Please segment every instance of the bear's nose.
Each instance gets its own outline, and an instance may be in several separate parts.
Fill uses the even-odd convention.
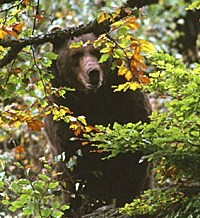
[[[90,81],[91,84],[94,85],[98,84],[99,82],[100,73],[98,69],[92,69],[88,71],[88,74]]]

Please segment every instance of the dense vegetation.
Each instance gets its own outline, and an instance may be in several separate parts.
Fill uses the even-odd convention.
[[[53,113],[56,119],[63,119],[70,123],[77,136],[80,132],[84,132],[84,139],[92,142],[100,141],[99,148],[109,152],[109,158],[113,158],[121,152],[134,152],[138,150],[145,152],[143,158],[155,164],[152,170],[155,181],[155,188],[144,192],[130,203],[120,209],[120,213],[135,216],[165,217],[169,218],[200,217],[200,197],[199,192],[200,184],[200,120],[199,116],[200,112],[200,66],[198,62],[199,54],[199,31],[198,14],[200,7],[200,1],[169,0],[159,1],[87,1],[67,1],[29,0],[0,2],[0,95],[0,216],[16,217],[61,217],[64,211],[69,209],[69,205],[61,205],[59,184],[57,180],[55,168],[60,156],[56,160],[52,160],[50,149],[43,130],[43,119],[46,114]],[[45,38],[52,26],[59,25],[69,28],[61,33],[56,33],[59,38],[63,33],[67,36],[82,34],[97,17],[97,31],[102,34],[95,46],[103,45],[101,61],[105,61],[111,55],[115,60],[114,65],[120,67],[119,74],[127,79],[126,83],[115,87],[115,91],[122,91],[140,89],[150,94],[154,111],[152,115],[150,124],[130,123],[122,126],[116,123],[111,127],[98,126],[94,128],[86,123],[87,118],[80,117],[76,118],[72,116],[70,109],[49,104],[48,94],[55,93],[62,96],[67,91],[67,87],[57,89],[51,86],[50,82],[52,75],[48,72],[48,68],[56,57],[49,48],[54,36]],[[131,65],[127,68],[124,64],[128,59]],[[119,3],[129,6],[121,8]],[[86,26],[77,26],[82,23]]]

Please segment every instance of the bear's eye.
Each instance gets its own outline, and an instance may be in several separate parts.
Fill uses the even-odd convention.
[[[83,56],[83,52],[79,51],[75,52],[71,55],[72,59],[78,59]]]
[[[96,49],[94,50],[92,50],[91,53],[93,56],[97,57],[98,60],[101,56],[100,51]]]

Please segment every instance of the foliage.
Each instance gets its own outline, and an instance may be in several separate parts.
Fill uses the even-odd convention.
[[[200,9],[200,1],[198,0],[194,1],[191,5],[189,5],[187,9],[190,10],[196,9]]]
[[[159,188],[167,187],[166,191],[157,189],[145,192],[140,198],[135,200],[129,206],[128,203],[122,211],[128,214],[149,214],[153,215],[161,213],[160,217],[174,217],[173,207],[176,203],[177,213],[177,217],[185,217],[181,215],[187,212],[183,210],[187,202],[190,206],[190,197],[195,203],[195,211],[198,211],[199,205],[199,198],[198,194],[200,173],[199,175],[200,157],[200,131],[199,133],[200,121],[199,117],[200,111],[200,105],[199,88],[200,82],[199,78],[200,72],[200,67],[197,63],[193,69],[187,69],[181,60],[177,60],[173,57],[162,52],[153,54],[151,60],[156,69],[150,75],[151,79],[151,83],[144,88],[150,91],[157,90],[160,94],[160,98],[171,98],[166,103],[168,109],[165,113],[153,112],[150,124],[141,124],[141,122],[135,124],[129,123],[123,126],[116,123],[111,127],[99,127],[100,133],[91,133],[90,140],[100,142],[99,147],[110,154],[108,158],[112,158],[119,153],[129,151],[134,152],[138,150],[144,152],[145,158],[156,163],[154,168],[155,178]],[[168,215],[162,213],[162,208],[168,208]],[[188,209],[189,215],[193,216],[192,210]],[[173,195],[171,192],[175,194],[174,200],[171,199]]]
[[[187,1],[167,0],[140,10],[125,9],[130,15],[112,24],[110,32],[102,35],[94,42],[94,46],[102,47],[100,63],[113,56],[113,67],[119,67],[118,75],[126,77],[127,82],[115,87],[115,91],[127,91],[139,89],[149,92],[157,91],[160,101],[164,99],[167,110],[163,113],[156,111],[151,115],[151,124],[131,123],[122,126],[116,123],[112,126],[104,127],[100,126],[94,127],[87,125],[86,118],[82,116],[75,118],[69,108],[53,105],[48,97],[52,93],[62,96],[70,89],[66,87],[52,88],[51,81],[52,77],[48,69],[56,58],[55,54],[51,52],[49,44],[26,46],[11,63],[1,69],[0,80],[0,105],[1,109],[0,118],[0,216],[16,215],[27,217],[61,217],[63,213],[69,206],[60,204],[59,189],[55,171],[56,163],[53,162],[43,131],[43,117],[47,114],[52,113],[55,120],[63,120],[70,123],[70,128],[74,130],[76,136],[83,132],[88,133],[84,137],[92,142],[100,142],[99,149],[109,153],[108,158],[113,158],[121,152],[134,152],[139,150],[144,152],[144,159],[155,162],[154,171],[157,186],[155,190],[148,190],[130,204],[126,204],[120,211],[129,215],[144,215],[148,214],[153,217],[164,217],[168,218],[177,217],[199,217],[200,197],[198,193],[200,174],[199,170],[200,162],[199,133],[200,121],[199,117],[200,107],[199,103],[200,65],[194,64],[189,67],[181,61],[166,53],[173,53],[178,57],[182,56],[173,46],[175,40],[183,34],[177,29],[186,13],[184,9]],[[48,0],[35,1],[24,0],[6,4],[0,5],[0,41],[17,40],[45,33],[54,25],[75,26],[97,17],[99,25],[105,21],[111,21],[119,15],[122,10],[119,6],[119,1],[91,1],[85,0],[71,1],[65,0],[52,2]],[[0,59],[4,58],[9,52],[9,48],[0,46]],[[199,9],[199,0],[188,6],[188,10]],[[157,50],[163,49],[165,52],[155,52],[154,44]],[[103,11],[96,13],[103,6],[105,7]],[[150,62],[151,68],[147,69]]]
[[[1,215],[4,216],[7,214],[3,211],[10,211],[11,214],[14,214],[14,212],[18,212],[18,215],[23,215],[28,218],[31,215],[35,217],[61,217],[64,213],[62,212],[70,207],[66,205],[60,205],[59,198],[55,198],[55,194],[54,193],[57,188],[59,183],[53,179],[52,175],[51,177],[52,170],[51,166],[47,164],[44,164],[44,172],[39,174],[33,179],[30,173],[30,169],[28,165],[24,166],[18,162],[15,162],[15,165],[25,173],[25,178],[18,179],[16,178],[11,178],[8,173],[2,171],[0,175],[1,177],[0,184],[1,198],[2,196],[1,205]],[[5,160],[1,159],[1,164],[6,164]],[[52,203],[52,197],[55,200]]]

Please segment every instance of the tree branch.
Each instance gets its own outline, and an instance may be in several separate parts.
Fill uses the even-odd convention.
[[[0,61],[0,68],[6,65],[12,61],[17,55],[18,52],[26,46],[36,44],[34,45],[42,44],[48,42],[53,42],[56,40],[60,40],[74,37],[79,36],[83,34],[90,33],[92,32],[98,35],[104,33],[108,32],[110,29],[110,25],[115,22],[125,17],[130,15],[125,9],[128,7],[134,8],[134,7],[138,8],[155,3],[158,3],[158,0],[129,0],[121,7],[121,11],[119,15],[115,19],[111,21],[107,20],[99,24],[96,19],[95,20],[84,25],[80,25],[77,27],[68,28],[50,33],[45,34],[27,38],[16,40],[17,39],[5,41],[0,41],[0,45],[4,47],[4,48],[11,47],[11,51],[2,59]]]

